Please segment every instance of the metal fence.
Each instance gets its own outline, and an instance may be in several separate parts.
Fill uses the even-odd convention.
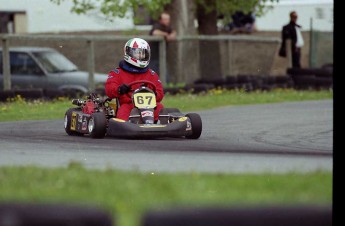
[[[167,43],[162,37],[148,36],[138,36],[150,42],[154,42],[158,43],[158,48],[159,74],[164,85],[169,82],[176,83],[190,83],[200,76],[200,63],[199,59],[203,46],[199,43],[212,42],[219,43],[220,75],[215,75],[211,73],[207,76],[222,76],[235,75],[243,73],[252,74],[268,75],[271,69],[272,64],[276,55],[276,51],[280,43],[280,39],[275,37],[266,37],[242,35],[220,35],[212,36],[200,35],[198,36],[179,36],[175,42]],[[89,90],[93,91],[95,85],[93,81],[95,71],[104,70],[102,73],[106,73],[109,68],[113,67],[115,61],[123,58],[123,44],[134,36],[96,35],[33,35],[12,35],[4,34],[0,36],[2,41],[3,57],[3,68],[4,90],[11,90],[11,79],[9,51],[10,46],[31,45],[40,45],[58,48],[70,59],[83,69],[88,70],[89,74]],[[210,59],[206,64],[212,64],[215,59]],[[202,65],[207,71],[207,65]]]
[[[328,64],[333,63],[333,32],[324,32],[312,30],[310,33],[310,67],[320,67],[325,64]]]

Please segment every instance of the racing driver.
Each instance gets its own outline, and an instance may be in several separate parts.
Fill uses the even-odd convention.
[[[164,96],[163,87],[157,73],[148,67],[151,53],[149,44],[144,39],[138,38],[132,38],[125,43],[124,50],[124,60],[119,61],[119,67],[109,72],[107,82],[106,80],[105,89],[106,95],[110,98],[118,98],[119,102],[119,106],[116,117],[123,120],[128,121],[130,113],[134,106],[131,99],[131,95],[128,95],[130,91],[139,88],[140,84],[135,84],[130,87],[127,84],[140,80],[146,80],[155,84],[156,90],[155,90],[157,105],[154,112],[154,119],[157,123],[160,110],[164,107],[161,103],[160,103]]]

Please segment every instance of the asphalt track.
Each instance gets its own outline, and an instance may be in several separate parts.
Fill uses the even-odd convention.
[[[65,167],[71,162],[78,162],[89,168],[101,169],[114,168],[124,170],[135,170],[154,173],[165,172],[186,172],[190,171],[216,173],[224,172],[239,173],[256,173],[269,172],[274,173],[297,172],[307,172],[319,170],[333,171],[333,100],[328,100],[316,101],[296,102],[273,104],[253,105],[219,108],[211,110],[199,111],[203,122],[203,131],[199,140],[192,140],[175,138],[148,140],[116,139],[112,138],[98,139],[92,139],[87,136],[81,137],[69,136],[64,132],[62,115],[61,120],[4,122],[0,124],[0,166],[9,165],[37,165],[47,167]]]

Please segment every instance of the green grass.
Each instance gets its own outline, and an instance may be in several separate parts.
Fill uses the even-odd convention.
[[[228,91],[226,90],[216,89],[208,92],[204,94],[195,95],[189,94],[181,94],[174,96],[169,96],[162,102],[168,106],[176,106],[183,111],[197,110],[214,108],[224,106],[231,106],[251,104],[259,104],[274,103],[294,101],[301,101],[312,100],[329,99],[333,98],[333,90],[313,91],[300,91],[292,89],[277,89],[269,92],[265,91],[247,92],[240,90],[234,90]]]
[[[95,206],[109,211],[120,226],[139,226],[140,218],[147,210],[181,207],[237,206],[242,205],[272,205],[276,204],[293,205],[305,204],[326,205],[332,205],[332,172],[316,172],[304,174],[293,173],[283,174],[262,174],[258,175],[248,174],[230,174],[180,173],[171,174],[167,173],[152,173],[126,172],[110,169],[103,171],[86,169],[75,163],[66,168],[43,169],[36,167],[0,167],[0,201],[69,203]]]
[[[279,89],[269,92],[246,92],[239,90],[234,91],[216,90],[212,90],[205,94],[196,94],[184,93],[176,95],[166,95],[162,103],[167,107],[179,108],[183,112],[195,110],[209,109],[224,106],[231,106],[249,104],[276,103],[281,102],[329,99],[333,98],[333,92],[329,90],[317,91],[298,91],[290,89]],[[60,98],[50,102],[44,101],[27,101],[19,97],[18,97],[13,100],[6,102],[0,102],[0,121],[34,120],[57,119],[62,119],[66,110],[73,106],[70,99]]]

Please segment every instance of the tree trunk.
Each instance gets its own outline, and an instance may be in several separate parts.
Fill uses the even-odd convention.
[[[218,78],[222,77],[221,72],[220,56],[219,41],[199,41],[200,57],[200,68],[201,78],[206,79]],[[200,35],[218,35],[217,22],[217,12],[215,11],[208,12],[201,4],[198,4],[197,9],[198,31]],[[205,0],[205,5],[209,6],[213,6],[215,8],[216,1],[212,0]]]
[[[170,42],[167,47],[168,51],[167,58],[169,72],[168,74],[169,78],[169,82],[174,83],[184,83],[188,84],[193,82],[200,77],[199,68],[199,53],[198,49],[199,47],[197,41],[182,41],[175,42]],[[195,15],[195,6],[194,1],[186,0],[173,0],[171,4],[167,8],[171,15],[171,20],[173,28],[175,28],[178,36],[191,35],[196,35],[197,33],[194,23]]]

